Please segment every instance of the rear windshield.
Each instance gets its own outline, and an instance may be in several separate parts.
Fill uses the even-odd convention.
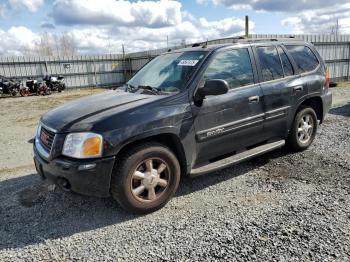
[[[314,70],[319,64],[319,62],[317,58],[314,53],[313,53],[309,47],[301,45],[285,45],[286,48],[294,60],[300,72],[301,73],[302,73]]]

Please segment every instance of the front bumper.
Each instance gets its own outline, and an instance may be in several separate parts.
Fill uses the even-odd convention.
[[[322,123],[326,115],[329,111],[332,105],[332,94],[329,90],[328,92],[322,95],[321,97],[323,105],[323,116],[321,122]]]
[[[41,157],[34,145],[34,161],[38,173],[43,179],[47,179],[60,186],[62,180],[69,183],[66,189],[85,195],[101,197],[108,197],[110,194],[110,186],[111,176],[115,160],[115,157],[111,157],[92,160],[75,160],[64,158],[59,158],[48,161]],[[93,168],[85,170],[81,170],[81,165],[88,165]]]

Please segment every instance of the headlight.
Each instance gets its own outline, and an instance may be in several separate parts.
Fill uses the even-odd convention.
[[[40,136],[41,126],[40,122],[37,127],[35,135],[35,139],[38,140]]]
[[[62,154],[69,157],[78,158],[91,158],[100,157],[102,154],[103,139],[101,135],[93,133],[83,132],[85,133],[71,133],[66,136],[62,152]]]

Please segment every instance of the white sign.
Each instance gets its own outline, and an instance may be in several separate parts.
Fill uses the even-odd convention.
[[[180,66],[195,66],[198,62],[200,60],[182,60],[177,64]]]
[[[72,64],[70,63],[64,63],[63,65],[64,69],[69,69],[67,70],[71,69]]]

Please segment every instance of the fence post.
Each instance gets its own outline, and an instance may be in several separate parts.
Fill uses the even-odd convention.
[[[127,82],[126,75],[126,66],[125,53],[124,44],[122,44],[122,54],[123,64],[122,62],[123,66],[123,79],[124,81],[122,82],[126,83]]]
[[[348,62],[347,77],[348,82],[350,79],[350,40],[348,43]]]

